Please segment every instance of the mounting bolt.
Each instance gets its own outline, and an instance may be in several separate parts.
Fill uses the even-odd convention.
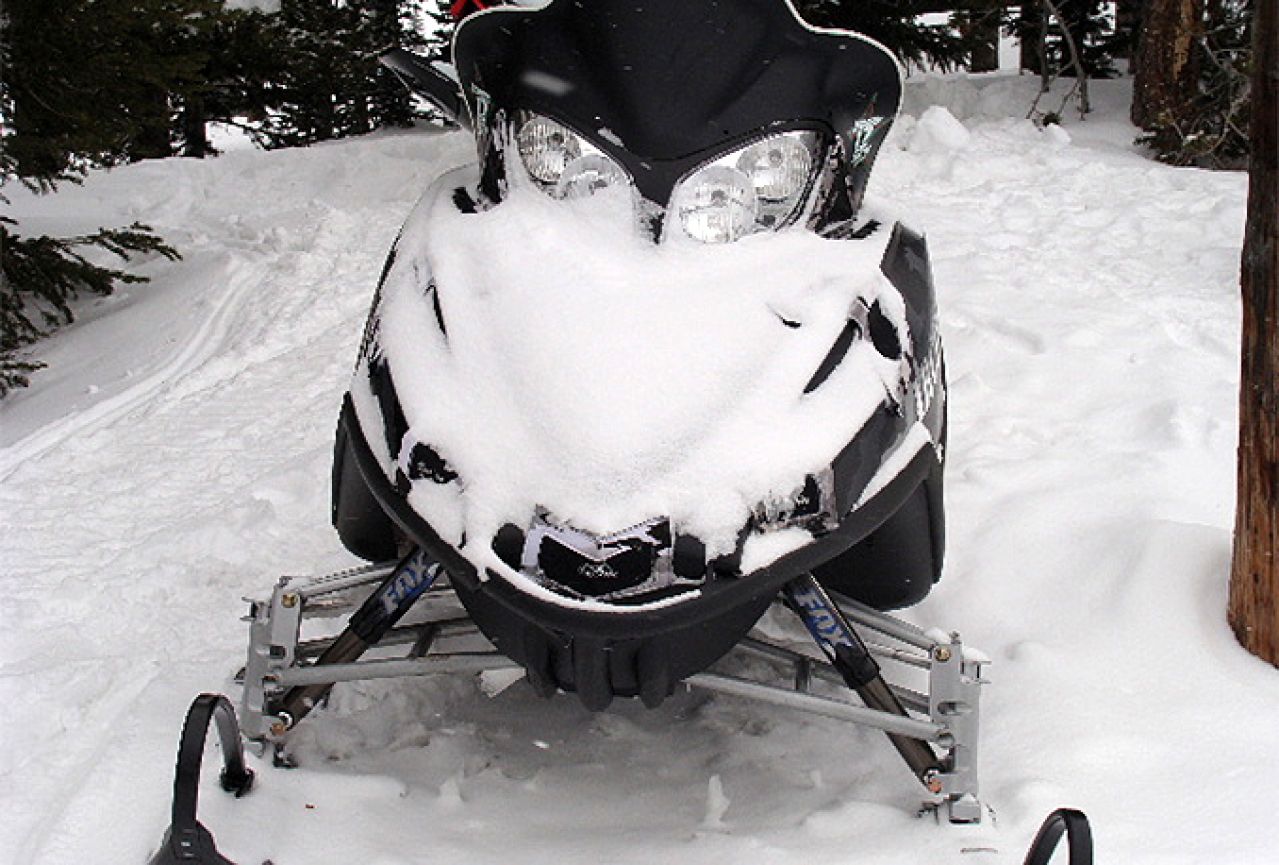
[[[286,608],[293,608],[298,604],[299,600],[298,593],[290,592],[284,594],[281,599],[282,605]]]
[[[289,714],[281,712],[277,717],[275,721],[271,724],[270,729],[271,734],[275,736],[282,736],[293,726],[293,719]]]
[[[937,795],[941,794],[943,790],[943,781],[940,773],[935,770],[928,770],[924,775],[922,779],[926,787],[932,794]]]
[[[952,650],[947,646],[937,646],[933,652],[933,656],[936,661],[943,663],[950,661],[952,656]]]

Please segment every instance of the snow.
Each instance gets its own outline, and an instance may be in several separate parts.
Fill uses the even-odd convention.
[[[568,697],[545,702],[502,678],[381,681],[337,687],[331,705],[297,730],[299,769],[284,772],[255,759],[260,784],[247,800],[231,800],[206,783],[200,814],[230,859],[255,863],[598,863],[701,862],[1018,863],[1042,816],[1061,804],[1084,808],[1093,819],[1100,863],[1259,863],[1272,861],[1279,673],[1237,647],[1224,621],[1232,517],[1238,337],[1237,275],[1246,187],[1244,176],[1159,166],[1132,149],[1124,82],[1094,83],[1098,114],[1045,131],[1025,120],[1036,82],[1026,77],[916,78],[870,184],[873,201],[927,230],[940,297],[951,389],[947,571],[931,597],[906,616],[921,625],[955,629],[994,660],[984,696],[982,792],[998,819],[961,829],[914,816],[920,792],[882,735],[729,698],[684,693],[654,712],[624,701],[594,716]],[[331,432],[381,261],[402,220],[432,178],[470,155],[466,138],[420,130],[291,151],[145,163],[100,174],[49,199],[10,195],[23,226],[73,231],[143,219],[183,251],[185,260],[139,263],[154,282],[81,307],[81,320],[36,351],[51,367],[0,407],[0,665],[0,861],[36,865],[145,862],[167,822],[176,736],[188,701],[204,689],[232,693],[247,634],[240,595],[262,595],[278,574],[331,571],[351,564],[327,524]]]
[[[731,553],[753,506],[767,498],[788,497],[852,438],[903,377],[898,361],[884,359],[867,340],[856,343],[829,379],[810,394],[800,396],[857,305],[867,309],[877,302],[898,322],[900,344],[909,344],[902,299],[878,268],[891,233],[886,229],[862,243],[830,242],[805,231],[753,236],[733,244],[653,243],[637,231],[628,194],[601,196],[582,202],[559,202],[532,188],[513,188],[504,205],[479,214],[461,214],[450,197],[462,177],[450,175],[417,208],[401,238],[383,290],[379,337],[396,379],[396,388],[413,436],[435,449],[461,478],[463,496],[426,479],[413,488],[415,506],[478,566],[527,583],[483,543],[462,544],[462,538],[492,538],[503,524],[527,525],[538,507],[579,529],[605,535],[662,516],[703,540],[711,557]],[[447,336],[421,292],[435,279]],[[374,398],[368,393],[357,405],[365,424],[380,427],[380,414],[365,410]]]
[[[931,152],[945,153],[964,149],[971,142],[971,135],[961,122],[943,106],[933,105],[926,109],[915,125],[908,146],[910,152],[918,154],[927,154]]]

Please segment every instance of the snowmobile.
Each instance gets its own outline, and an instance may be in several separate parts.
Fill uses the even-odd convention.
[[[930,798],[955,823],[981,821],[976,760],[983,657],[950,632],[923,629],[887,613],[922,601],[943,570],[946,378],[927,248],[922,236],[865,203],[867,178],[902,101],[902,72],[888,49],[857,33],[809,27],[788,0],[553,0],[485,9],[459,22],[449,65],[393,49],[382,61],[476,140],[476,162],[438,177],[406,222],[384,265],[338,421],[332,470],[332,522],[344,547],[371,564],[320,578],[281,578],[269,598],[252,602],[240,732],[287,762],[288,736],[338,681],[515,668],[539,695],[573,694],[592,711],[629,697],[655,708],[679,689],[698,687],[882,729]],[[230,705],[207,698],[189,718],[183,753],[194,762],[211,718],[235,728]],[[189,789],[164,849],[203,844]],[[350,614],[342,631],[303,640],[303,623]],[[768,622],[797,617],[817,648],[801,647]],[[886,682],[881,662],[925,680],[923,689]],[[246,789],[242,766],[230,772],[229,789]]]

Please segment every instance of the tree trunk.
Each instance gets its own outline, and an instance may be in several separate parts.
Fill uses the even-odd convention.
[[[973,11],[965,13],[965,35],[972,39],[969,60],[969,70],[973,72],[990,72],[997,71],[999,67],[999,47],[1001,8],[998,0],[976,0]]]
[[[180,122],[182,142],[181,155],[189,157],[204,158],[216,154],[208,138],[207,125],[207,117],[204,103],[201,97],[192,95],[185,100],[180,115]]]
[[[137,99],[138,115],[136,119],[137,131],[129,151],[129,157],[131,161],[154,158],[166,158],[174,154],[171,139],[171,119],[168,93],[156,87],[152,87]]]
[[[1020,8],[1018,20],[1019,50],[1020,54],[1019,63],[1020,69],[1036,74],[1041,74],[1043,66],[1043,52],[1042,45],[1044,34],[1042,23],[1043,10],[1040,0],[1024,0]]]
[[[1135,50],[1138,32],[1140,27],[1142,0],[1117,0],[1115,7],[1115,33],[1122,38],[1116,48],[1112,50],[1113,56],[1118,59],[1131,59]]]
[[[1134,95],[1131,111],[1132,122],[1145,130],[1156,124],[1167,125],[1174,124],[1184,116],[1196,97],[1198,82],[1198,53],[1195,49],[1195,41],[1202,32],[1203,0],[1146,0],[1132,66],[1134,73]]]
[[[1255,4],[1253,26],[1252,116],[1248,211],[1241,270],[1243,321],[1237,504],[1228,621],[1244,648],[1279,667],[1279,230],[1275,192],[1279,184],[1279,5],[1274,1]]]

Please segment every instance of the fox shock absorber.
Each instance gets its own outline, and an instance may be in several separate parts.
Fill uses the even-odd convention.
[[[315,661],[315,666],[355,662],[371,647],[376,645],[403,617],[423,593],[435,583],[442,571],[441,565],[429,558],[420,548],[407,555],[351,616],[345,629]],[[282,732],[295,725],[326,697],[332,688],[332,683],[293,686],[280,697],[276,712]]]
[[[860,637],[839,608],[810,573],[789,582],[783,590],[786,603],[800,618],[832,665],[848,687],[856,692],[869,709],[908,718],[908,713],[884,679],[879,666]],[[926,742],[889,731],[889,739],[915,775],[934,794],[941,792],[942,766],[936,754]]]

